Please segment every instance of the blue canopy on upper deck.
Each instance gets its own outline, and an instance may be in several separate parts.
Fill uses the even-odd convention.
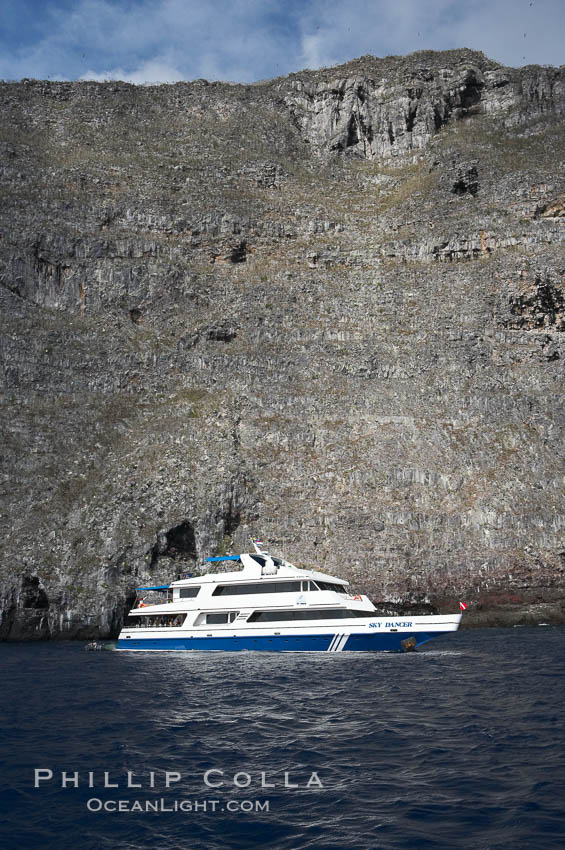
[[[170,589],[170,585],[164,585],[162,586],[153,586],[139,587],[135,589],[138,591],[159,591],[166,590]]]
[[[207,557],[205,562],[235,561],[240,561],[240,555],[229,555],[227,556]]]

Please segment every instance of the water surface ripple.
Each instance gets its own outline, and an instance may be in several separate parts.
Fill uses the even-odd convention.
[[[0,647],[2,686],[0,701],[1,783],[0,846],[12,848],[132,850],[142,848],[197,850],[268,848],[272,850],[402,850],[468,848],[476,850],[552,850],[565,844],[565,749],[563,653],[565,629],[547,628],[461,632],[442,639],[413,654],[146,653],[84,652],[81,644],[5,644]],[[164,811],[88,811],[93,799],[109,806],[158,803]],[[34,788],[34,768],[53,770],[53,780]],[[166,811],[177,801],[199,802],[198,811]],[[79,787],[61,787],[62,772],[78,773]],[[181,774],[181,780],[165,788],[165,772]],[[142,789],[126,788],[128,770]],[[207,787],[203,776],[210,769],[209,781],[225,783],[220,787]],[[257,802],[270,810],[241,811]],[[104,773],[120,788],[104,788]],[[305,786],[314,772],[322,785]],[[295,786],[284,788],[284,773]]]

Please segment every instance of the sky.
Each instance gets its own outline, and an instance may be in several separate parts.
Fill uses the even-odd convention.
[[[369,53],[375,56],[402,55],[425,49],[439,50],[466,47],[480,50],[492,59],[514,67],[530,64],[561,65],[565,63],[565,0],[0,0],[0,80],[29,78],[59,80],[118,79],[139,84],[204,79],[248,83],[284,75],[298,70],[336,65]]]

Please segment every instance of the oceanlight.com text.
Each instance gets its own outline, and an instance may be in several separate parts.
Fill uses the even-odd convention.
[[[270,811],[270,800],[230,800],[224,801],[216,799],[192,800],[187,799],[179,800],[167,800],[163,798],[155,800],[102,800],[98,798],[92,798],[87,801],[86,806],[89,812],[102,812],[107,813],[180,812],[188,814],[193,814],[215,812],[246,813]]]

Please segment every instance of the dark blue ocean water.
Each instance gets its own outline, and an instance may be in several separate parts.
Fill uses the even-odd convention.
[[[466,631],[437,640],[415,654],[323,654],[213,653],[169,654],[85,653],[82,644],[1,644],[1,806],[0,847],[13,848],[207,850],[219,848],[302,848],[326,850],[415,850],[419,848],[453,848],[546,850],[565,847],[565,680],[563,672],[564,628]],[[34,769],[52,771],[54,777],[34,788]],[[104,772],[120,788],[104,788]],[[128,771],[141,788],[127,788]],[[160,806],[160,811],[134,811],[147,805]],[[61,788],[63,770],[72,783]],[[297,788],[284,786],[284,772]],[[71,787],[76,770],[80,787]]]

